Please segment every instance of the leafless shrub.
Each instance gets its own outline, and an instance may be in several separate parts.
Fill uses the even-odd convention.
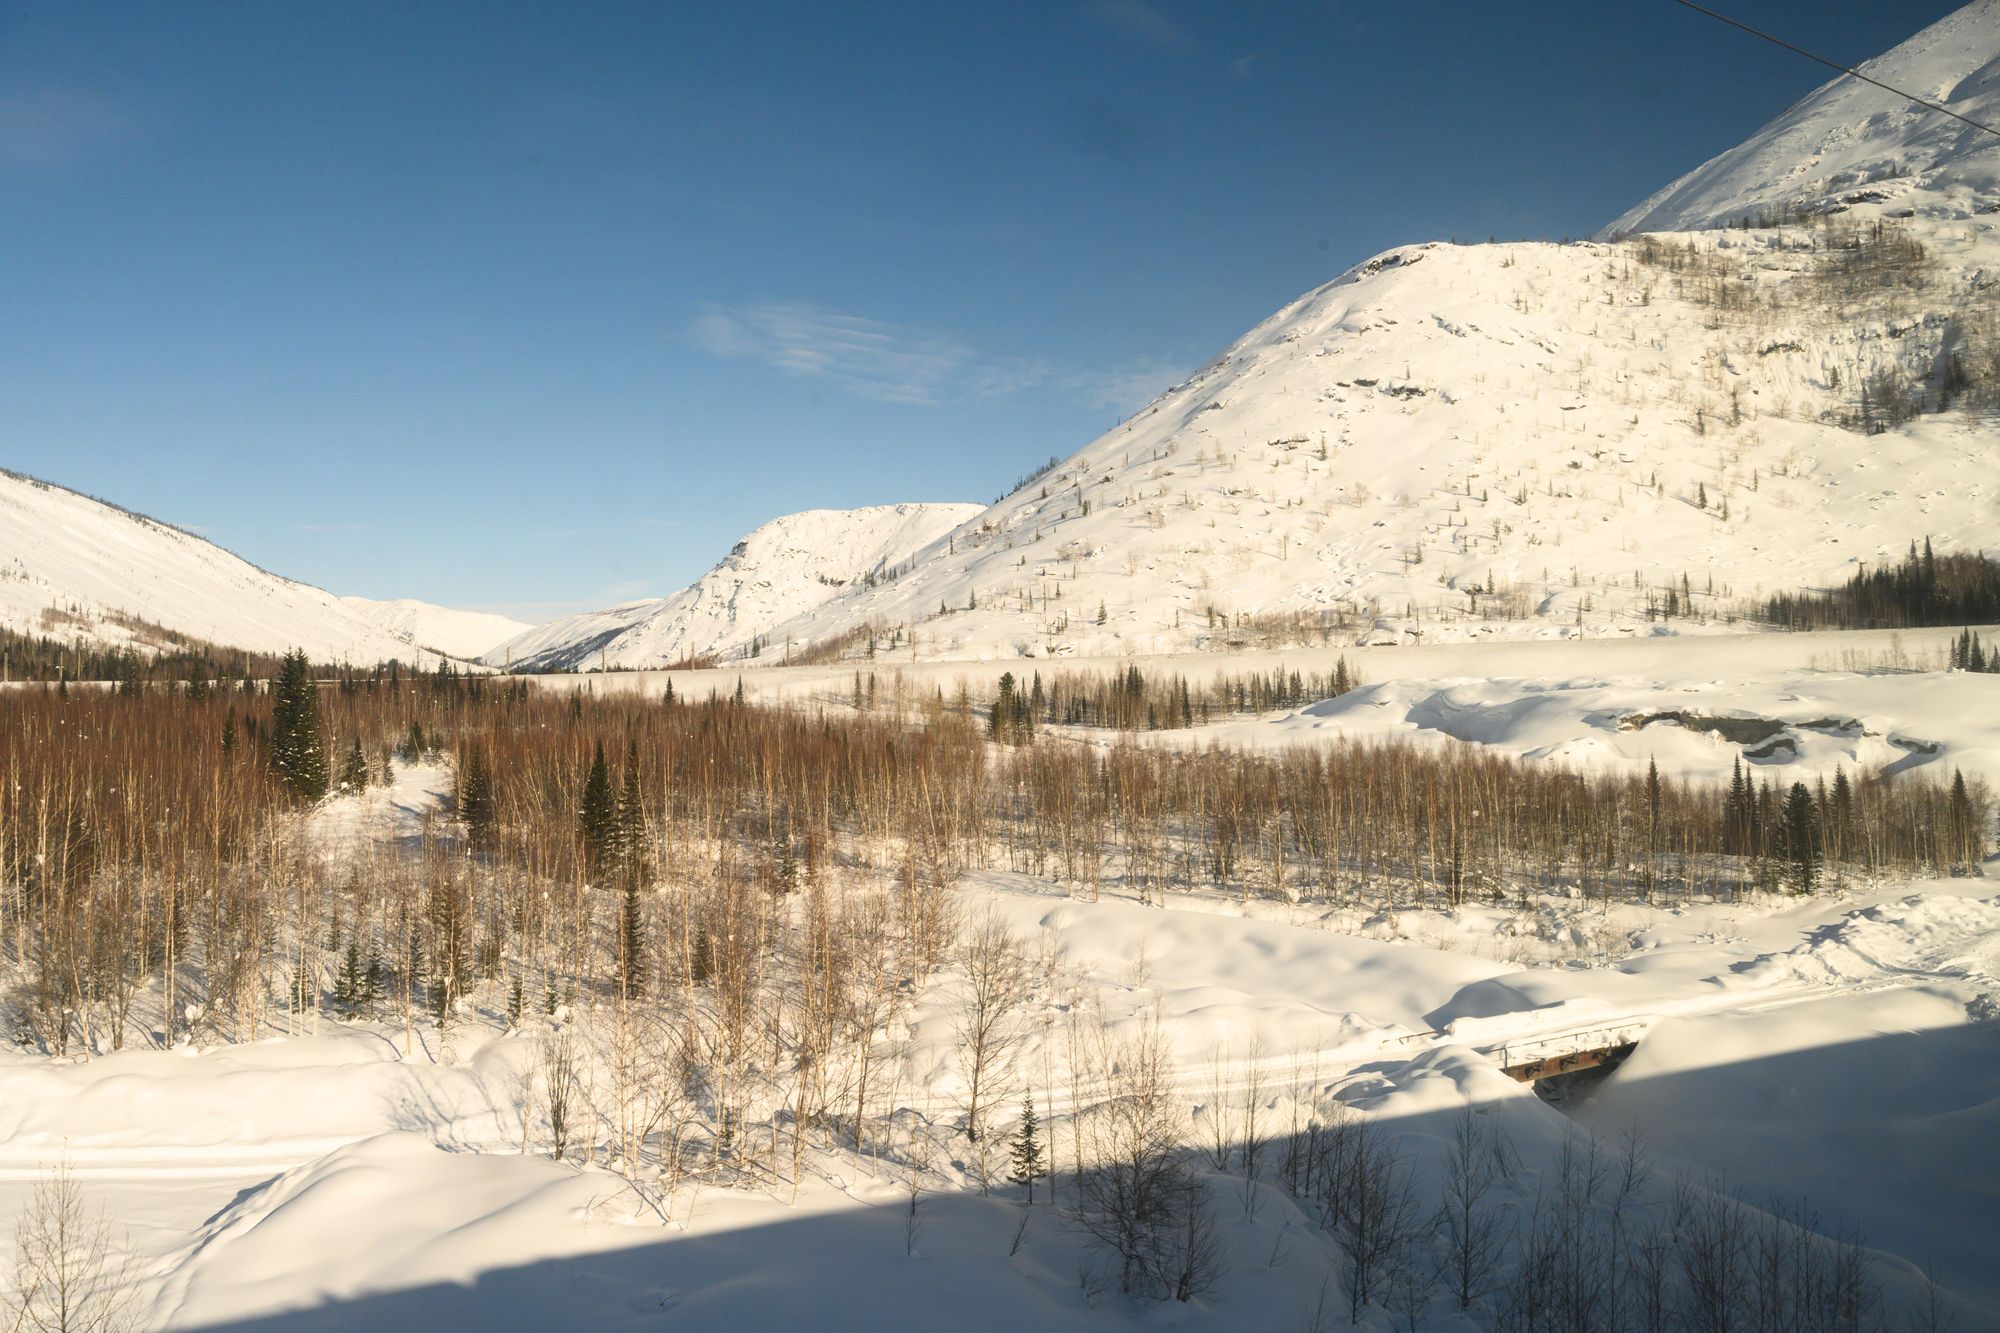
[[[26,1333],[118,1333],[137,1326],[137,1270],[113,1236],[108,1215],[89,1206],[66,1157],[39,1179],[16,1221],[14,1237],[16,1255],[14,1289],[8,1298],[9,1329]]]

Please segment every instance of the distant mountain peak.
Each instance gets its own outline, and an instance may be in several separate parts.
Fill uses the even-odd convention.
[[[1866,215],[1963,217],[2000,211],[2000,138],[1843,73],[1822,85],[1742,143],[1687,173],[1613,222],[1604,232],[1702,230],[1794,214],[1823,215],[1859,210]],[[2000,126],[2000,0],[1976,0],[1857,68],[1871,77],[1989,126]]]

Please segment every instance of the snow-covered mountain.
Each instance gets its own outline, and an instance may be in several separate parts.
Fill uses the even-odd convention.
[[[323,590],[276,576],[191,533],[49,483],[0,469],[0,625],[29,635],[149,648],[157,646],[156,626],[217,645],[271,653],[301,648],[318,661],[435,660]]]
[[[532,628],[529,624],[496,614],[452,609],[412,599],[380,601],[346,595],[339,600],[380,628],[409,644],[425,647],[459,658],[475,658],[489,649]]]
[[[490,649],[483,659],[491,665],[551,671],[602,664],[616,668],[658,667],[695,659],[720,659],[752,651],[761,637],[774,651],[783,649],[782,639],[768,634],[773,626],[796,617],[849,588],[879,582],[926,548],[945,545],[952,530],[982,512],[979,505],[909,503],[842,510],[811,510],[774,519],[749,533],[707,574],[669,598],[644,600],[550,622]]]
[[[770,630],[770,640],[824,644],[872,625],[876,645],[936,659],[1164,651],[1314,638],[1678,632],[1715,624],[1760,595],[1833,582],[1928,535],[1943,550],[1992,546],[2000,532],[2000,486],[1992,471],[2000,378],[2000,216],[1985,211],[1992,152],[1925,119],[1836,86],[1814,95],[1777,127],[1693,175],[1620,225],[1731,220],[1740,212],[1861,171],[1902,206],[1831,212],[1787,225],[1573,244],[1409,245],[1375,257],[1279,310],[1199,373],[984,514],[896,582],[851,589]],[[2000,54],[2000,0],[1981,0],[1870,66],[1985,112]],[[1969,373],[1984,387],[1945,401],[1946,385]]]
[[[1606,232],[1704,229],[1786,212],[1816,214],[1858,209],[1871,215],[1915,213],[1928,217],[1959,218],[2000,211],[2000,138],[1844,74],[1817,89],[1745,142],[1691,171],[1614,222]],[[2000,0],[1977,0],[1857,69],[1867,75],[1988,126],[2000,126]]]

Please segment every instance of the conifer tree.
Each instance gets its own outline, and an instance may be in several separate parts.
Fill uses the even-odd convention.
[[[1795,782],[1788,793],[1782,815],[1786,859],[1790,862],[1789,877],[1794,891],[1803,894],[1812,892],[1817,885],[1820,866],[1820,830],[1817,806],[1809,789],[1801,782]]]
[[[636,876],[626,879],[619,919],[618,944],[618,964],[622,993],[629,998],[637,998],[644,993],[645,947],[643,909],[638,880]]]
[[[285,784],[304,799],[317,800],[328,790],[328,767],[319,725],[316,690],[304,652],[297,650],[285,656],[275,687],[270,752],[272,764]]]
[[[458,778],[455,799],[457,812],[466,825],[470,843],[475,849],[484,850],[490,846],[495,819],[495,808],[491,783],[482,753],[478,748],[466,753]]]
[[[1024,1095],[1022,1117],[1010,1150],[1013,1182],[1026,1186],[1028,1205],[1034,1203],[1034,1181],[1046,1173],[1043,1149],[1039,1136],[1039,1125],[1031,1093]]]
[[[595,744],[593,760],[587,775],[579,816],[587,867],[593,872],[607,864],[614,849],[617,819],[602,742]]]
[[[368,991],[368,982],[357,941],[351,938],[347,943],[341,967],[337,975],[334,988],[335,1009],[344,1017],[353,1018],[362,1011]]]
[[[358,734],[353,739],[339,778],[340,788],[351,793],[359,793],[367,787],[369,779],[369,769]]]
[[[644,876],[645,831],[645,815],[641,792],[637,745],[636,740],[629,744],[625,771],[615,809],[614,824],[614,845],[619,869],[629,882]]]
[[[1962,771],[1955,768],[1950,793],[1950,822],[1952,839],[1951,856],[1954,865],[1968,865],[1977,861],[1981,850],[1973,804]]]

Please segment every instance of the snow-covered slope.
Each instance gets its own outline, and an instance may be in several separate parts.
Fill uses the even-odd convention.
[[[2000,380],[1999,140],[1846,78],[1813,95],[1777,124],[1621,220],[1618,228],[1702,225],[1866,189],[1882,196],[1873,206],[1834,203],[1784,225],[1562,245],[1409,245],[1371,259],[1278,311],[1194,377],[986,513],[896,583],[851,589],[771,631],[771,640],[829,643],[871,625],[875,647],[937,659],[1150,652],[1363,637],[1679,632],[1711,626],[1768,593],[1837,581],[1927,535],[1945,549],[1989,546],[2000,531],[2000,490],[1990,478]],[[1874,73],[1988,118],[2000,113],[2000,0],[1980,0],[1870,64]],[[1937,411],[1948,366],[1979,367],[1987,412]],[[1894,398],[1927,414],[1878,411]]]
[[[349,596],[339,600],[375,625],[410,644],[430,648],[455,657],[474,658],[502,642],[528,631],[532,626],[497,614],[458,610],[411,599],[381,601]]]
[[[1688,631],[1762,594],[1835,581],[1928,535],[1944,550],[1991,546],[2000,526],[1992,421],[1959,412],[1926,415],[1877,435],[1853,427],[1863,384],[1891,371],[1919,391],[1974,327],[1990,340],[2000,239],[1988,222],[1896,222],[1878,242],[1838,219],[1820,225],[1564,245],[1410,246],[1372,259],[1276,313],[1200,373],[985,514],[895,583],[852,589],[770,632],[772,641],[823,642],[864,623],[916,657],[1119,654],[1302,640],[1285,617],[1326,618],[1340,638]],[[1656,622],[1646,612],[1671,598],[1696,616]],[[1906,240],[1918,247],[1908,264],[1888,254]],[[1896,268],[1893,282],[1868,272],[1876,262]]]
[[[190,533],[49,483],[0,469],[0,625],[31,635],[150,648],[157,645],[149,627],[157,626],[218,645],[272,653],[301,648],[318,661],[433,660],[323,590],[273,575]]]
[[[1873,214],[1961,217],[2000,211],[2000,138],[1843,74],[1819,88],[1745,142],[1691,171],[1614,222],[1606,232],[1700,230],[1784,212],[1819,213],[1857,209]],[[1989,126],[2000,126],[2000,0],[1977,0],[1858,69],[1871,77]]]
[[[811,510],[778,518],[752,531],[706,575],[668,598],[647,600],[551,622],[490,649],[483,660],[497,666],[551,670],[602,663],[615,668],[659,667],[698,658],[712,659],[745,653],[776,624],[800,615],[851,586],[866,586],[894,573],[897,567],[982,511],[978,505],[908,503],[843,510]]]

